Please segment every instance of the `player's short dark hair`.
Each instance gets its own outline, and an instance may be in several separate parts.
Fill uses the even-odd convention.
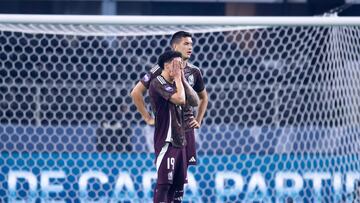
[[[191,33],[184,31],[179,31],[173,34],[171,39],[170,44],[172,46],[177,43],[179,43],[182,38],[188,37],[192,37]]]
[[[164,69],[164,64],[168,62],[169,62],[175,58],[180,57],[181,59],[181,55],[182,56],[180,52],[174,51],[167,51],[165,52],[159,56],[158,63],[159,67],[162,69]]]

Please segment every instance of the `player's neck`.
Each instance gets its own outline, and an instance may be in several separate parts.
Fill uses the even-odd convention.
[[[189,61],[189,59],[183,59],[183,60],[185,64],[185,68],[188,67]]]
[[[171,79],[171,78],[168,72],[164,71],[163,70],[161,74],[162,76],[168,83],[173,84],[174,83],[174,79]]]

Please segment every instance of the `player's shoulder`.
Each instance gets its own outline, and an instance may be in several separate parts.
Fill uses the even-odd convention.
[[[194,64],[188,62],[187,65],[190,69],[194,69],[195,70],[200,71],[200,68],[199,67],[194,65]]]
[[[193,74],[197,76],[198,77],[202,77],[202,73],[201,69],[197,66],[193,65],[195,64],[187,63],[187,67],[190,69],[188,71]]]
[[[150,69],[150,73],[155,74],[161,73],[161,69],[159,65],[157,64],[156,64]]]
[[[156,76],[153,80],[152,79],[150,84],[153,86],[162,86],[166,84],[166,82],[164,78],[160,75]]]
[[[164,92],[164,91],[169,93],[173,93],[174,92],[176,88],[175,88],[165,80],[165,78],[161,75],[159,75],[151,81],[150,86],[150,91],[160,92]]]
[[[191,68],[200,70],[200,68],[192,63],[188,62],[187,63],[186,65]]]
[[[167,84],[164,78],[160,75],[156,77],[156,81],[162,85],[166,85]]]

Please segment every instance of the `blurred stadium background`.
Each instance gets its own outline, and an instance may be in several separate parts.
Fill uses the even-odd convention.
[[[345,4],[351,4],[351,7],[340,13],[343,16],[358,16],[360,0],[179,0],[181,1],[173,0],[106,0],[1,0],[0,13],[44,14],[69,14],[106,15],[185,15],[208,16],[300,16],[305,16],[320,15],[330,10]]]
[[[189,169],[189,184],[186,189],[184,202],[353,202],[357,196],[354,192],[360,178],[359,142],[360,100],[360,30],[358,26],[252,26],[250,21],[249,26],[223,25],[169,25],[55,24],[0,23],[0,202],[151,202],[155,173],[152,150],[153,129],[144,123],[131,101],[130,92],[134,84],[156,63],[158,55],[168,48],[171,34],[179,30],[186,30],[193,33],[194,49],[191,61],[202,69],[209,98],[209,105],[202,126],[196,133],[199,165]],[[283,0],[181,1],[118,1],[112,0],[94,1],[11,1],[3,0],[0,9],[0,13],[43,14],[138,15],[257,16],[310,16],[331,13],[340,16],[355,16],[359,14],[358,1]],[[0,16],[2,23],[5,16]]]

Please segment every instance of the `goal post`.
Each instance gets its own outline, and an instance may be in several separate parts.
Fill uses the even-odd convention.
[[[193,34],[193,55],[189,61],[199,67],[203,75],[209,100],[208,108],[200,129],[196,130],[196,142],[199,165],[189,168],[189,183],[186,187],[184,202],[352,202],[360,175],[360,141],[359,137],[360,107],[360,19],[355,17],[234,17],[146,16],[94,16],[0,15],[0,202],[31,201],[100,202],[148,202],[152,200],[152,190],[156,176],[152,143],[153,129],[144,122],[131,100],[130,93],[132,87],[156,62],[159,55],[169,48],[171,34],[182,29]]]

